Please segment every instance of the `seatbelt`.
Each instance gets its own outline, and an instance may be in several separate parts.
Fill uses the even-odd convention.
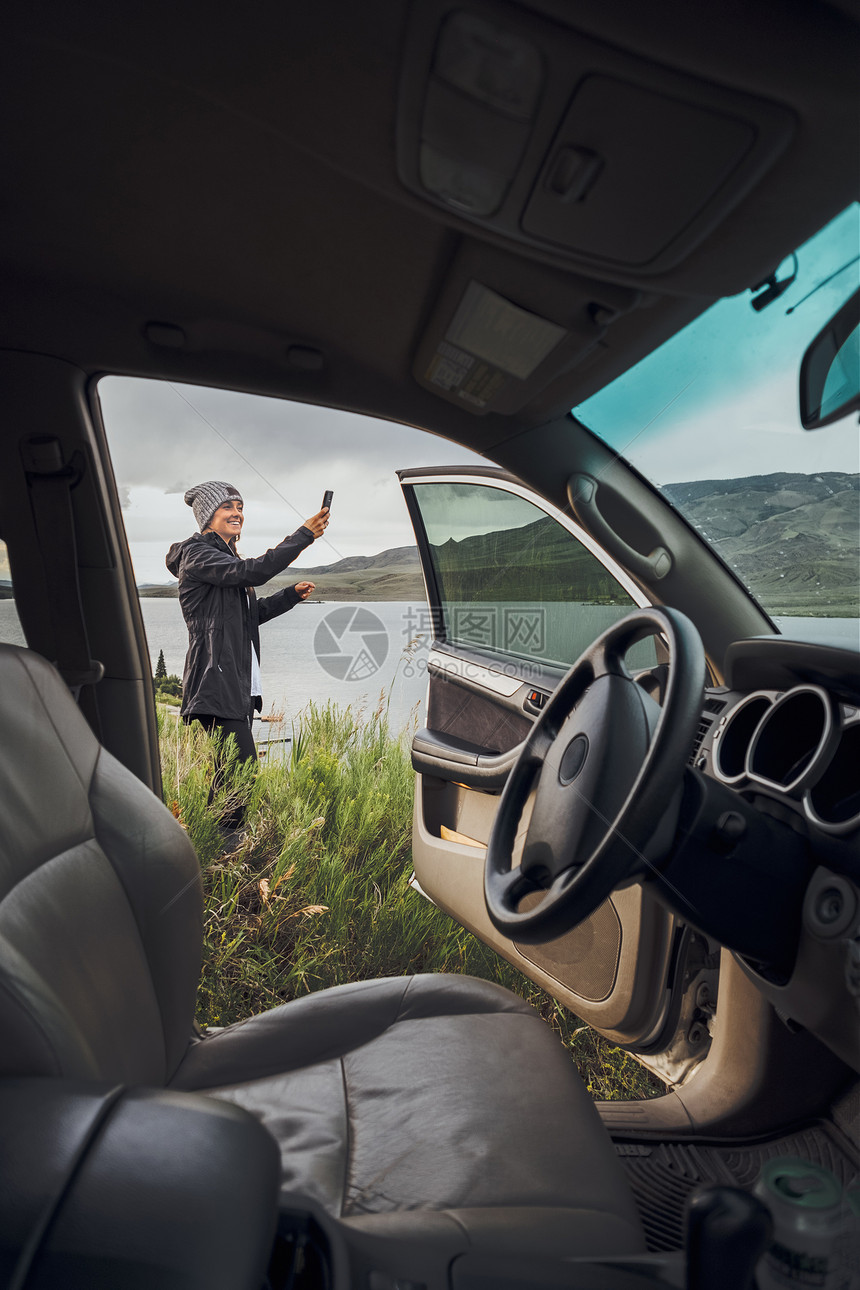
[[[57,667],[77,701],[83,686],[97,684],[104,675],[104,665],[91,657],[81,598],[71,492],[83,476],[86,460],[78,449],[67,464],[64,460],[62,446],[55,437],[45,436],[26,439],[21,446],[37,540],[49,594],[49,612],[52,625]]]
[[[247,594],[247,612],[252,651],[255,651],[258,670],[260,665],[260,645],[259,626],[256,591],[254,587],[249,586],[245,589]],[[262,710],[262,699],[261,695],[252,696],[252,700],[256,700],[253,705],[258,712]]]

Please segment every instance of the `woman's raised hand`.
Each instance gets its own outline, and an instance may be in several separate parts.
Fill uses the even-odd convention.
[[[328,508],[324,508],[310,518],[304,521],[304,526],[312,532],[315,538],[322,536],[328,524],[329,511]]]

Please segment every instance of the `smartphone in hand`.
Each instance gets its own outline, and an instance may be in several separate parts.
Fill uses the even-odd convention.
[[[333,496],[333,490],[325,490],[321,509],[326,508],[330,509]]]

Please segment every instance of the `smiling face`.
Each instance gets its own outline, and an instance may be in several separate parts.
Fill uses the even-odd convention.
[[[233,498],[221,504],[215,512],[210,521],[206,531],[212,531],[216,533],[228,542],[235,542],[239,536],[244,521],[243,510],[243,501]]]

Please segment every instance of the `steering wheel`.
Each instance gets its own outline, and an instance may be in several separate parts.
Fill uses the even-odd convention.
[[[525,943],[539,943],[557,937],[589,916],[615,888],[640,876],[672,840],[676,816],[669,808],[677,798],[701,713],[705,675],[704,650],[696,628],[686,616],[673,609],[644,608],[631,613],[600,635],[567,673],[526,738],[521,753],[506,782],[486,853],[484,892],[488,914],[495,927],[509,938]],[[659,632],[669,647],[668,681],[661,706],[635,682],[624,664],[624,655],[635,642]],[[513,851],[523,809],[533,788],[536,792],[519,865],[513,866]]]

